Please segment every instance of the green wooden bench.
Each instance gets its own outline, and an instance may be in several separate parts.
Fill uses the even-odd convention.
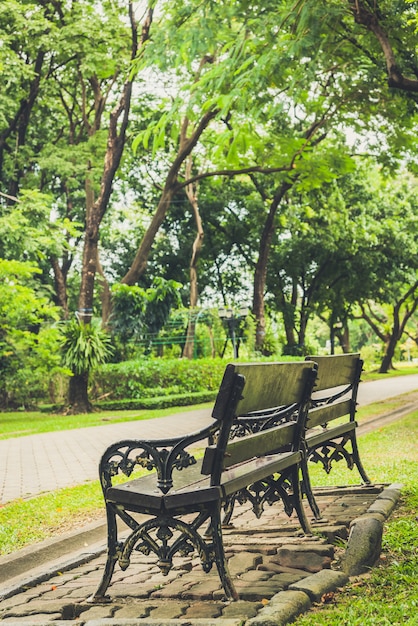
[[[124,570],[129,566],[133,549],[146,554],[154,553],[162,573],[167,574],[171,569],[174,555],[198,552],[204,571],[209,572],[215,562],[227,599],[238,599],[225,559],[221,521],[222,509],[231,497],[238,492],[251,494],[254,509],[259,515],[263,503],[282,499],[289,515],[295,510],[304,532],[311,532],[301,501],[301,447],[311,392],[316,375],[316,364],[307,362],[292,363],[228,364],[212,412],[213,422],[206,428],[184,437],[161,440],[126,440],[113,444],[105,451],[100,464],[100,475],[106,507],[108,526],[108,555],[102,579],[91,601],[108,601],[105,593],[111,581],[116,563]],[[273,414],[284,406],[293,407],[286,421],[265,431],[246,435],[230,440],[230,430],[238,415],[268,411]],[[117,520],[124,522],[130,532],[123,541],[119,535]],[[131,478],[124,483],[114,485],[114,478],[121,472]],[[150,471],[144,476],[132,479],[132,473],[139,467]],[[197,458],[196,450],[199,445],[204,448],[202,459]],[[209,521],[210,533],[205,532]]]
[[[362,480],[366,484],[370,484],[370,480],[367,475],[361,461],[357,442],[356,431],[357,423],[355,418],[357,403],[357,396],[363,364],[359,353],[324,356],[306,356],[307,363],[313,361],[318,364],[318,373],[311,401],[311,407],[308,414],[306,440],[306,459],[320,464],[327,473],[331,471],[333,464],[344,459],[349,469],[357,468]],[[309,478],[306,478],[308,485],[306,492],[315,516],[318,520],[321,516],[315,501],[310,498],[311,493]],[[305,478],[309,470],[304,463],[302,468]]]

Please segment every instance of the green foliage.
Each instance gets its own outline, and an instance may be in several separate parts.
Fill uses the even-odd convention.
[[[0,381],[0,406],[15,406],[31,403],[37,397],[44,395],[47,391],[48,377],[51,372],[60,368],[59,357],[57,353],[58,339],[57,329],[50,324],[58,319],[58,309],[53,306],[34,278],[40,272],[36,267],[26,262],[0,260],[0,367],[2,374]]]
[[[7,207],[3,207],[0,213],[0,255],[4,258],[29,260],[35,262],[43,261],[50,255],[59,256],[68,246],[68,237],[80,237],[82,224],[76,222],[72,222],[67,218],[50,220],[51,209],[53,202],[52,196],[35,190],[27,189],[21,190],[19,201]]]
[[[173,393],[169,387],[166,394],[146,397],[145,393],[141,399],[133,400],[100,401],[95,403],[95,408],[101,410],[123,410],[162,409],[172,407],[188,406],[212,401],[216,398],[217,390],[207,391],[201,391],[182,393]],[[156,394],[162,390],[155,390]]]
[[[103,365],[94,372],[91,377],[92,397],[98,398],[105,395],[111,399],[130,400],[141,400],[157,396],[184,395],[202,392],[217,391],[225,368],[225,361],[221,359],[201,359],[192,361],[175,359],[140,358],[140,360],[130,361],[114,364],[110,363]]]
[[[88,220],[86,213],[100,189],[109,120],[129,71],[135,76],[134,101],[129,127],[131,134],[110,202],[105,230],[99,233],[103,270],[110,283],[123,279],[166,184],[175,186],[175,196],[154,245],[143,287],[115,286],[112,326],[116,358],[128,358],[136,349],[137,341],[161,332],[170,309],[178,304],[179,288],[170,279],[186,283],[194,235],[193,219],[184,199],[184,151],[192,148],[192,174],[225,173],[198,184],[205,238],[199,262],[200,302],[250,299],[260,239],[278,189],[285,181],[294,187],[281,202],[273,226],[273,255],[266,292],[266,307],[281,312],[298,336],[293,341],[281,336],[280,343],[303,350],[307,322],[317,313],[326,321],[350,317],[355,299],[373,299],[384,304],[393,304],[405,285],[414,281],[413,259],[417,258],[413,199],[404,189],[414,189],[415,180],[405,181],[403,191],[388,181],[400,162],[416,169],[416,103],[413,97],[386,87],[386,67],[377,41],[367,29],[355,23],[349,3],[338,0],[309,0],[251,3],[246,0],[212,2],[167,0],[160,6],[147,43],[130,67],[130,36],[124,0],[86,0],[70,3],[3,0],[0,9],[2,88],[0,96],[0,256],[8,259],[31,260],[41,270],[37,279],[67,311],[77,300],[79,276],[73,265]],[[380,0],[378,18],[389,35],[402,71],[413,74],[416,66],[416,13],[411,2]],[[384,174],[366,177],[354,167],[354,153],[370,153],[386,167]],[[200,126],[209,110],[214,116],[203,133]],[[271,334],[267,351],[277,351],[277,338]],[[231,179],[233,174],[245,168],[257,170]],[[115,222],[121,225],[118,239],[111,230]],[[167,283],[152,283],[154,276],[162,276]],[[125,210],[136,216],[125,221]]]
[[[61,331],[62,337],[61,346],[64,356],[64,362],[67,368],[75,374],[82,374],[90,372],[100,365],[106,362],[110,358],[112,353],[111,340],[107,333],[102,329],[98,321],[94,320],[89,324],[84,324],[73,318],[72,320],[63,324]]]
[[[181,286],[177,281],[160,278],[154,278],[151,287],[146,289],[139,286],[129,286],[125,284],[117,284],[113,286],[112,295],[113,309],[110,323],[112,332],[126,355],[126,348],[125,344],[131,341],[136,342],[150,336],[157,336],[166,322],[173,307],[181,303],[179,292]]]

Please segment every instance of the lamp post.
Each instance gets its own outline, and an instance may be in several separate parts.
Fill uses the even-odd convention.
[[[235,359],[238,358],[239,340],[237,342],[236,329],[243,318],[244,320],[248,313],[248,307],[241,306],[237,309],[230,308],[220,307],[218,311],[219,316],[223,323],[227,326],[228,330],[228,336],[231,340],[233,348],[233,354]]]

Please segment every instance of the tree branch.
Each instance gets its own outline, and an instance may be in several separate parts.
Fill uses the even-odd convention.
[[[418,92],[418,80],[405,77],[396,61],[395,55],[391,44],[388,35],[381,26],[376,12],[371,12],[361,0],[349,0],[350,7],[354,16],[355,22],[366,27],[369,31],[373,33],[379,43],[385,58],[388,77],[388,85],[393,88],[416,93]]]

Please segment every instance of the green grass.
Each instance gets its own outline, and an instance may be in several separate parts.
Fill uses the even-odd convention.
[[[306,614],[295,620],[296,626],[373,626],[418,625],[418,525],[416,519],[418,504],[418,492],[416,487],[404,491],[402,504],[391,517],[385,528],[383,539],[383,549],[380,564],[368,574],[352,579],[344,590],[334,595],[329,604],[317,604]]]
[[[62,489],[27,500],[16,500],[0,507],[0,555],[11,553],[19,549],[44,540],[92,521],[104,515],[103,500],[99,480],[76,487]]]
[[[376,368],[372,370],[363,372],[361,378],[363,381],[376,380],[380,380],[380,379],[397,377],[407,375],[418,374],[418,368],[416,365],[409,363],[402,363],[395,365],[396,369],[392,370],[385,374],[380,374]]]
[[[171,415],[177,412],[187,412],[206,407],[211,407],[214,403],[205,403],[197,405],[167,408],[163,409],[141,410],[103,411],[88,414],[72,415],[52,414],[36,411],[0,412],[0,440],[5,439],[55,431],[69,430],[79,428],[131,421],[147,420]]]
[[[401,504],[389,519],[385,526],[382,557],[379,566],[371,570],[370,574],[351,579],[350,584],[341,592],[334,595],[329,604],[317,603],[309,613],[298,618],[294,623],[298,626],[364,626],[418,624],[418,526],[417,522],[418,500],[418,411],[400,420],[360,438],[359,443],[362,459],[371,479],[377,482],[399,482],[404,485]],[[334,469],[329,477],[314,466],[312,476],[313,484],[347,484],[359,482],[355,470]]]

